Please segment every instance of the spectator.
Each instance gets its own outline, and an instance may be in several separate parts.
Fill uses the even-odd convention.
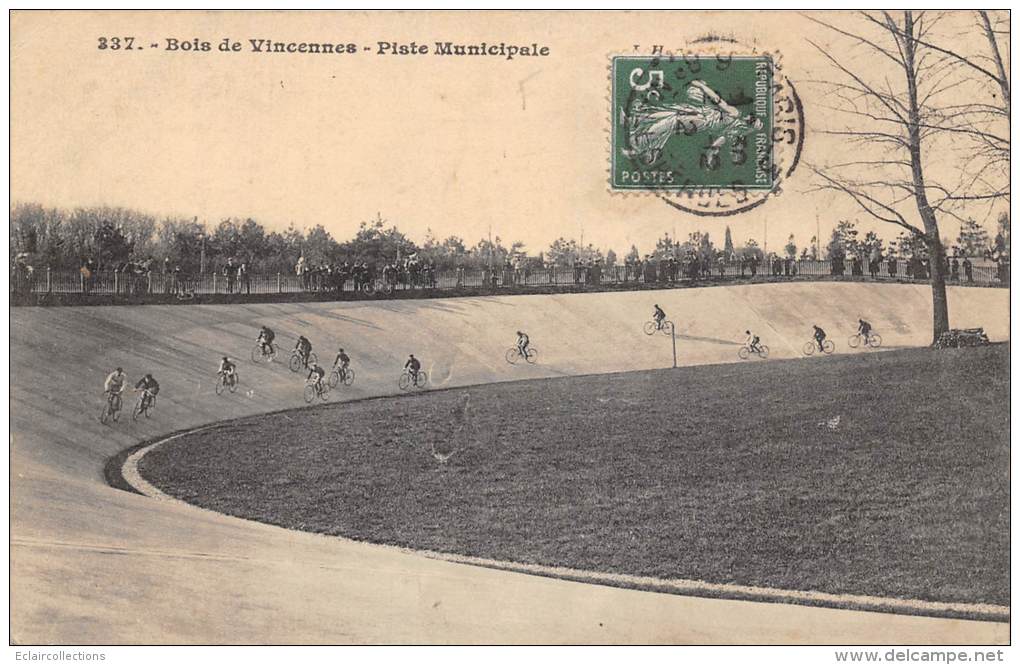
[[[251,291],[251,278],[250,269],[247,262],[242,262],[238,269],[238,277],[240,278],[241,288],[245,290],[246,295],[250,295]]]
[[[237,268],[234,264],[233,257],[227,259],[227,263],[223,269],[223,274],[226,278],[227,284],[227,294],[233,294],[234,292],[237,276]]]
[[[295,273],[298,277],[301,284],[302,289],[307,290],[308,288],[308,275],[306,269],[306,263],[303,254],[301,254],[295,266]]]
[[[963,265],[966,281],[969,283],[973,283],[973,265],[969,259],[970,258],[965,257],[962,265]]]
[[[888,272],[890,277],[894,279],[897,275],[898,269],[898,262],[896,258],[892,256],[888,257]]]
[[[951,281],[959,282],[959,271],[960,265],[958,259],[954,256],[950,264],[950,269]]]

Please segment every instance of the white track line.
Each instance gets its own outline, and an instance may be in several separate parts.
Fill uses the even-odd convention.
[[[784,589],[708,582],[684,579],[671,579],[600,572],[499,560],[364,542],[338,536],[328,536],[337,540],[368,546],[414,554],[437,560],[582,582],[693,596],[718,597],[751,601],[782,602],[868,611],[875,610],[927,615],[967,615],[995,621],[1009,621],[1010,607],[983,603],[957,603]],[[139,462],[147,453],[175,439],[217,427],[215,423],[179,433],[143,447],[128,456],[122,467],[122,476],[134,489],[149,497],[225,517],[231,517],[186,502],[166,494],[143,478],[138,469]]]

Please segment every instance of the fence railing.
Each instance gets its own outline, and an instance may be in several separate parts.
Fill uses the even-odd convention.
[[[606,267],[515,269],[472,270],[460,269],[413,274],[356,276],[324,271],[310,271],[301,275],[252,273],[230,276],[219,273],[194,274],[153,272],[141,273],[102,271],[92,273],[44,268],[31,270],[15,264],[11,274],[11,293],[17,295],[44,294],[69,294],[105,296],[140,296],[159,295],[183,297],[214,294],[242,296],[315,292],[372,294],[408,291],[471,289],[505,289],[517,287],[565,287],[604,285],[638,285],[686,283],[708,280],[724,280],[834,276],[881,280],[928,281],[927,271],[921,264],[901,261],[854,264],[844,261],[780,261],[770,263],[719,263],[711,264],[654,262]],[[1009,263],[974,259],[969,271],[962,265],[947,275],[947,283],[954,284],[1009,285]]]

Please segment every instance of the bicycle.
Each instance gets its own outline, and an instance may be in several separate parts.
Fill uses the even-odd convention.
[[[105,424],[110,420],[117,422],[119,419],[122,406],[122,400],[120,392],[106,392],[107,399],[100,416],[100,423]]]
[[[354,370],[349,367],[345,369],[341,367],[334,367],[329,376],[329,385],[334,388],[341,383],[346,386],[350,386],[353,384],[355,376]]]
[[[753,350],[747,345],[743,345],[738,351],[738,357],[742,360],[746,360],[753,354],[763,359],[767,358],[769,354],[769,347],[763,344],[759,344],[757,350]]]
[[[871,333],[866,337],[865,337],[859,333],[848,338],[848,343],[851,348],[857,348],[862,345],[866,347],[878,348],[882,344],[882,339],[880,335],[876,333]]]
[[[519,347],[515,346],[508,349],[505,354],[505,358],[508,363],[512,365],[516,364],[522,357],[528,364],[533,364],[537,361],[535,359],[538,353],[537,349],[530,345],[526,349],[526,353],[522,353]]]
[[[819,350],[817,341],[809,341],[803,347],[803,351],[806,356],[810,356]],[[831,340],[827,339],[822,342],[822,352],[827,355],[831,355],[835,349],[834,343]]]
[[[398,385],[401,390],[409,390],[413,387],[423,388],[427,383],[428,378],[425,371],[419,370],[413,378],[411,374],[408,370],[404,370],[401,375],[398,381]]]
[[[262,342],[256,343],[251,352],[251,358],[254,363],[265,362],[274,362],[276,355],[276,349],[267,343]]]
[[[151,418],[151,412],[154,407],[155,401],[155,395],[151,394],[148,390],[143,390],[134,407],[132,416],[133,420],[137,420],[141,414],[147,418]]]
[[[228,374],[226,373],[219,373],[215,387],[215,391],[217,395],[223,394],[222,393],[226,387],[232,394],[238,389],[239,377],[236,370]]]
[[[303,396],[306,403],[312,403],[317,395],[324,402],[327,398],[330,388],[328,383],[321,381],[315,382],[317,381],[308,380],[305,384]]]
[[[654,335],[657,331],[661,331],[663,334],[668,336],[672,334],[672,322],[665,320],[659,323],[654,320],[644,322],[643,331],[648,336]]]
[[[303,368],[307,369],[310,364],[317,363],[317,355],[313,352],[309,352],[308,356],[304,358],[299,354],[297,350],[293,350],[289,362],[289,369],[293,372],[298,372]]]

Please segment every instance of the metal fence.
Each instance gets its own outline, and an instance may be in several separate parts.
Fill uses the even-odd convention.
[[[658,261],[608,267],[503,268],[475,270],[457,269],[453,270],[356,278],[335,272],[315,270],[300,275],[251,273],[232,276],[216,273],[193,274],[154,272],[139,273],[104,271],[94,272],[27,268],[15,264],[11,274],[11,294],[24,296],[44,293],[108,296],[143,296],[158,295],[184,297],[214,294],[242,296],[251,295],[317,293],[352,294],[398,293],[404,291],[475,289],[506,289],[518,287],[565,287],[611,285],[663,285],[709,281],[835,276],[870,280],[927,281],[929,275],[921,263],[883,261],[867,264],[832,261],[779,261],[768,263],[703,263]],[[1009,263],[997,263],[983,258],[972,260],[969,271],[960,263],[958,271],[950,271],[946,279],[950,284],[1009,285]]]

